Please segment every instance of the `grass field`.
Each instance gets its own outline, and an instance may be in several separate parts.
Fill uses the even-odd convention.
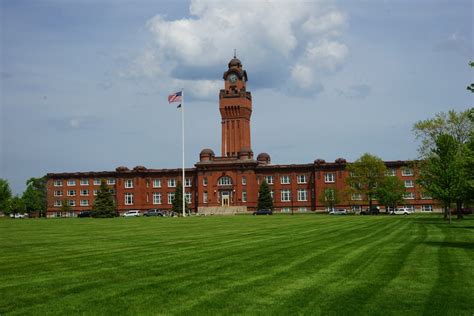
[[[309,314],[474,315],[474,217],[450,225],[441,220],[441,215],[377,216],[278,215],[256,217],[248,216],[173,218],[59,219],[0,220],[0,314],[138,314]]]

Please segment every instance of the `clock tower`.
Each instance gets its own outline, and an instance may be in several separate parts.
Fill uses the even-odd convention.
[[[245,152],[248,158],[253,158],[253,154],[251,148],[250,123],[250,119],[252,111],[252,100],[251,93],[246,90],[246,83],[248,79],[246,71],[242,67],[241,61],[235,57],[228,63],[228,70],[222,75],[225,82],[225,88],[220,90],[219,99],[219,108],[221,115],[222,137],[221,152],[223,157],[239,157],[239,152]]]

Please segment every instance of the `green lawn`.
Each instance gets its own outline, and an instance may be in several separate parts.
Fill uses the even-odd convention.
[[[0,314],[218,314],[309,314],[474,315],[474,217],[449,225],[441,219],[441,215],[378,216],[276,215],[255,217],[249,216],[174,218],[56,219],[0,220]]]

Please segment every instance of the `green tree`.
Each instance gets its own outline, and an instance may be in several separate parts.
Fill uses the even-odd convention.
[[[406,190],[404,184],[400,179],[395,176],[385,176],[385,177],[378,187],[376,188],[375,193],[378,200],[381,205],[385,206],[385,208],[387,211],[389,207],[396,208],[399,204],[403,202],[403,196]]]
[[[339,204],[341,201],[341,193],[335,188],[326,188],[319,197],[319,202],[325,206],[327,208],[331,210],[335,208],[335,206]]]
[[[10,209],[9,206],[12,196],[12,194],[8,181],[0,178],[0,212],[4,212],[5,214],[9,214]]]
[[[183,202],[182,185],[180,181],[179,180],[176,186],[174,198],[172,202],[172,211],[178,214],[179,215],[183,214]],[[185,213],[188,209],[188,206],[185,200]]]
[[[92,213],[94,217],[103,218],[114,217],[116,209],[115,204],[114,198],[107,185],[103,178],[93,205]]]
[[[60,210],[63,213],[68,213],[72,211],[72,207],[70,205],[68,200],[67,199],[63,199],[65,200],[62,200],[62,202]]]
[[[273,211],[274,207],[273,204],[273,200],[269,186],[265,180],[261,183],[259,190],[257,209],[269,209]]]
[[[449,223],[451,223],[451,219],[450,204],[458,200],[464,189],[464,181],[465,174],[460,157],[459,146],[458,142],[450,135],[442,134],[436,139],[436,146],[432,151],[432,155],[421,164],[421,173],[418,181],[434,198],[442,202],[444,207],[444,217],[449,219]]]
[[[474,93],[474,83],[471,83],[467,88],[467,90],[472,91],[470,92]],[[474,67],[474,62],[472,61],[470,61],[469,64],[471,67]]]
[[[386,168],[385,164],[379,157],[366,153],[357,160],[346,167],[350,174],[347,180],[350,190],[354,193],[361,194],[367,201],[369,206],[369,210],[372,209],[373,200],[376,198],[376,194],[377,186],[383,182],[385,176]]]
[[[15,214],[20,214],[25,213],[25,204],[21,197],[17,195],[10,199],[9,207],[10,213]]]
[[[45,216],[46,209],[47,205],[46,184],[46,177],[39,178],[31,178],[26,181],[27,187],[25,191],[22,196],[25,203],[26,210],[28,213],[35,212],[39,212],[39,216]]]

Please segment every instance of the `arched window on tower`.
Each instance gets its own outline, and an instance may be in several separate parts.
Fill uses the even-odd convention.
[[[232,185],[232,179],[228,176],[225,176],[221,177],[218,181],[218,186],[225,186]]]

